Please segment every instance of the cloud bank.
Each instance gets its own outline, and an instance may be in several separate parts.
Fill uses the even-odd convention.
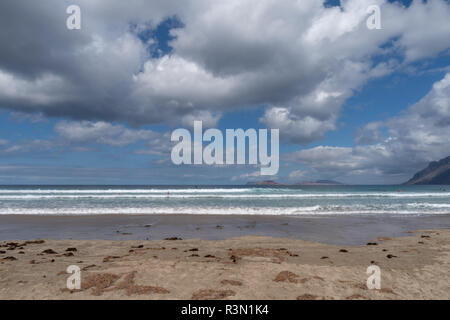
[[[213,126],[225,112],[255,106],[266,106],[261,121],[271,128],[279,128],[282,138],[293,143],[306,144],[321,139],[325,133],[336,128],[342,104],[370,79],[388,74],[400,66],[435,55],[450,47],[449,3],[442,0],[425,2],[415,1],[408,7],[380,0],[341,0],[341,7],[325,7],[321,1],[313,0],[294,1],[246,0],[213,1],[199,0],[185,1],[181,7],[178,1],[151,1],[135,0],[124,3],[112,3],[106,0],[92,1],[85,0],[75,1],[82,9],[82,30],[67,30],[65,26],[65,3],[54,0],[33,1],[5,0],[0,3],[0,41],[2,45],[0,56],[0,107],[10,110],[80,120],[112,122],[123,121],[134,126],[150,124],[184,125],[193,119],[202,120]],[[177,17],[184,27],[172,29],[171,53],[157,57],[152,57],[149,48],[155,44],[141,35],[171,17]],[[382,10],[382,30],[370,30],[366,27],[367,7],[378,3]],[[397,58],[387,59],[395,52]],[[27,16],[25,22],[17,16]],[[381,62],[374,58],[385,57]]]

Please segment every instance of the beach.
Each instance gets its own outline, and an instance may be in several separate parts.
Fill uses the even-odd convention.
[[[294,239],[248,236],[223,240],[179,239],[143,241],[131,240],[114,241],[106,240],[69,240],[3,241],[0,248],[0,299],[253,299],[297,299],[304,300],[327,299],[450,299],[450,230],[429,230],[414,232],[410,231],[406,237],[397,238],[379,237],[368,244],[352,246],[324,244]],[[81,269],[81,289],[67,290],[66,281],[70,275],[66,271],[73,264]],[[369,276],[366,272],[369,265],[379,266],[381,273],[381,289],[368,289],[366,283]]]
[[[269,188],[226,186],[195,187],[177,186],[3,186],[0,190],[0,299],[304,299],[450,299],[450,192],[434,186],[313,186]],[[381,289],[368,289],[368,266],[379,266]],[[80,271],[80,288],[67,287],[68,267]]]

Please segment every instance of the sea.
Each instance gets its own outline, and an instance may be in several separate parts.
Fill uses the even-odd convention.
[[[247,186],[112,186],[105,185],[99,186],[48,186],[36,185],[34,186],[0,186],[0,215],[150,215],[155,214],[162,215],[248,215],[273,216],[284,215],[288,216],[353,215],[366,215],[370,216],[383,215],[450,215],[450,186],[407,186],[403,185],[351,186],[347,185],[331,186],[281,186],[277,187]]]

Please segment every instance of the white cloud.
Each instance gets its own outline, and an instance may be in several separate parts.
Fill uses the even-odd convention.
[[[426,166],[428,162],[438,160],[448,156],[450,151],[450,94],[450,72],[443,79],[435,83],[427,95],[401,115],[382,122],[369,123],[360,133],[357,137],[355,147],[340,147],[320,146],[291,153],[285,156],[287,161],[300,163],[306,165],[314,171],[328,178],[346,177],[350,179],[365,177],[373,182],[403,182],[407,179],[416,171]],[[381,129],[387,130],[387,137],[382,133]]]
[[[237,176],[233,176],[231,179],[231,181],[248,180],[248,179],[252,180],[256,180],[253,178],[257,178],[262,176],[261,175],[260,171],[254,171],[256,172],[246,173]]]
[[[289,177],[288,175],[289,180],[296,180],[300,179],[304,177],[306,173],[306,171],[302,170],[295,170],[291,172],[290,171]]]
[[[115,124],[99,121],[95,122],[89,121],[60,121],[54,126],[54,130],[57,135],[53,138],[48,140],[38,139],[24,139],[16,141],[11,141],[0,139],[0,153],[3,155],[14,155],[26,153],[45,152],[51,150],[54,152],[68,150],[79,152],[87,152],[96,149],[102,145],[106,145],[119,148],[141,143],[138,149],[132,152],[137,154],[141,154],[161,156],[168,156],[171,150],[172,144],[170,140],[170,134],[167,132],[158,132],[150,130],[138,129],[131,129],[119,124]]]
[[[0,142],[0,148],[1,146],[0,153],[3,155],[13,155],[21,153],[48,151],[54,147],[53,143],[51,141],[39,139],[35,139],[33,140],[24,140],[16,142],[12,142],[1,144]]]
[[[88,121],[72,122],[63,121],[56,124],[54,130],[66,143],[95,143],[104,144],[112,146],[121,147],[135,143],[141,140],[149,140],[157,137],[159,134],[150,130],[134,130],[128,129],[121,125],[115,125],[104,122],[92,122]]]

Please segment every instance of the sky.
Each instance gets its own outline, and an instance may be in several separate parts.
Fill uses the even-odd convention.
[[[285,184],[326,179],[352,184],[395,184],[404,182],[430,162],[450,156],[450,0],[419,1],[351,0],[334,1],[302,0],[204,0],[166,1],[50,0],[1,0],[0,5],[0,184],[244,184],[250,181],[274,180]],[[178,128],[191,129],[195,120],[202,120],[204,128],[233,129],[280,129],[280,170],[276,176],[261,176],[258,165],[174,165],[171,160],[171,133]],[[81,10],[81,29],[69,30],[66,25],[68,5],[77,4]],[[380,7],[382,29],[368,29],[366,22],[371,15],[367,10],[372,4]]]

